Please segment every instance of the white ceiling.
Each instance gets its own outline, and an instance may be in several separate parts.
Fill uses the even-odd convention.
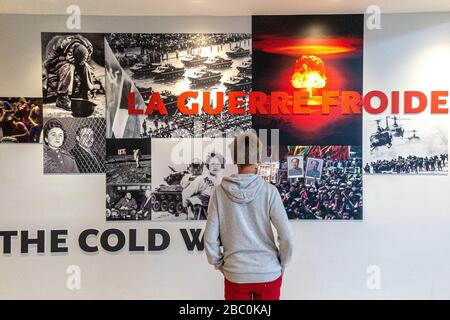
[[[132,15],[136,16],[153,15],[171,16],[176,15],[203,15],[218,16],[264,14],[299,14],[322,13],[364,13],[369,5],[378,5],[382,12],[417,12],[450,11],[450,0],[435,0],[431,1],[421,0],[318,0],[311,1],[307,0],[74,0],[0,0],[0,13],[19,14],[66,14],[66,10],[69,5],[76,4],[81,8],[81,13],[85,15]]]

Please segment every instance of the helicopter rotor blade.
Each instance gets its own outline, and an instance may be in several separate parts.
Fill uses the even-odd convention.
[[[413,120],[410,118],[401,118],[394,116],[390,116],[390,118],[394,120],[395,117],[395,120]]]

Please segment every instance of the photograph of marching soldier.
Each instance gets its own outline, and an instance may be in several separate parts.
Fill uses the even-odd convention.
[[[361,220],[363,216],[362,154],[361,146],[289,146],[280,149],[280,161],[277,169],[278,179],[274,184],[279,191],[289,219],[296,220]],[[294,159],[301,159],[302,163],[299,167],[305,168],[304,177],[290,177],[288,171],[288,163]]]
[[[119,220],[152,220],[151,205],[151,186],[148,184],[138,184],[134,185],[122,184],[108,184],[106,188],[107,191],[106,196],[106,221]]]
[[[231,115],[226,112],[227,101],[222,115],[182,115],[177,108],[177,98],[182,92],[207,90],[212,92],[211,103],[215,104],[213,91],[248,91],[251,87],[251,35],[243,33],[223,34],[195,33],[170,33],[166,34],[148,33],[113,33],[106,36],[105,60],[106,58],[108,103],[107,117],[108,123],[108,137],[123,138],[144,138],[148,137],[163,138],[182,136],[198,137],[209,128],[220,132],[242,127],[246,130],[251,127],[251,115]],[[126,94],[131,90],[136,93],[135,104],[137,109],[145,109],[153,92],[159,92],[169,115],[130,115],[126,112],[128,107]],[[195,101],[191,100],[185,101],[188,107]]]
[[[110,184],[137,184],[142,183],[151,184],[151,138],[146,139],[106,139],[106,182]]]
[[[101,118],[87,118],[83,119],[79,118],[52,118],[44,120],[43,136],[44,146],[44,174],[71,173],[82,174],[91,173],[105,173],[105,120]]]
[[[232,139],[168,139],[152,138],[152,150],[159,150],[154,156],[154,161],[152,165],[152,181],[153,186],[152,199],[152,220],[164,221],[205,220],[207,215],[207,208],[212,190],[216,185],[220,184],[222,177],[235,173],[236,169],[232,164],[231,157],[227,148]]]
[[[380,115],[367,114],[364,119],[364,136],[367,146],[364,151],[364,174],[392,174],[415,175],[448,175],[448,121],[446,116],[437,114],[431,115],[424,113],[404,116]]]
[[[41,142],[41,138],[40,138],[43,125],[42,104],[42,98],[26,98],[22,97],[18,98],[0,98],[0,143],[19,143],[28,142],[37,143]]]
[[[105,97],[105,75],[104,34],[100,33],[41,33],[42,53],[42,84],[44,103],[44,118],[81,117],[104,117],[106,104]]]

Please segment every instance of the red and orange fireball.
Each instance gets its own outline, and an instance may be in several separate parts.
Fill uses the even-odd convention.
[[[314,55],[303,55],[297,59],[295,64],[294,73],[291,78],[291,83],[294,88],[306,88],[310,93],[313,88],[319,89],[325,87],[327,78],[325,72],[325,67],[324,63],[322,59]]]

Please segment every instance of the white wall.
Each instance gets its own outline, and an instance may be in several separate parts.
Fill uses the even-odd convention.
[[[17,240],[13,247],[13,254],[0,256],[0,298],[46,298],[79,299],[83,298],[166,299],[222,299],[222,278],[208,265],[202,252],[188,253],[178,229],[185,226],[177,223],[133,222],[104,222],[105,179],[103,175],[91,176],[42,176],[42,147],[38,145],[0,145],[0,230],[69,229],[69,254],[52,255],[48,253],[20,255]],[[399,177],[371,176],[364,179],[365,197],[364,220],[359,222],[297,222],[292,224],[296,239],[296,248],[292,263],[285,276],[282,299],[450,298],[450,224],[449,177]],[[419,70],[405,68],[390,88],[383,84],[392,74],[379,72],[406,60],[419,59],[414,50],[437,46],[448,49],[450,45],[450,13],[382,16],[382,30],[365,31],[364,91],[376,88],[391,90],[412,86]],[[41,96],[40,31],[65,31],[65,18],[56,16],[4,16],[0,17],[0,96]],[[194,17],[174,18],[152,17],[144,18],[128,17],[83,17],[82,32],[251,32],[251,17]],[[165,228],[173,238],[168,249],[162,253],[130,253],[124,250],[116,254],[109,254],[102,251],[93,255],[82,253],[78,247],[77,236],[81,230],[92,227],[102,230],[109,228],[137,228],[140,232],[140,241],[145,242],[146,228]],[[80,265],[82,273],[82,290],[72,292],[66,288],[66,267],[73,264]],[[382,273],[382,290],[368,290],[366,286],[368,265],[379,265]],[[449,80],[442,77],[442,88],[449,89]],[[450,61],[441,61],[448,68]]]

